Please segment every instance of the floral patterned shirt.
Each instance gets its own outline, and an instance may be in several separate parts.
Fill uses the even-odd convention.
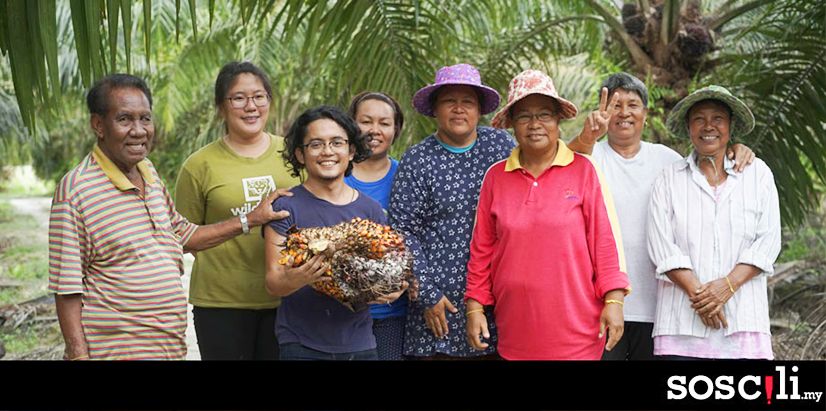
[[[401,160],[392,191],[389,212],[390,224],[405,236],[407,245],[414,257],[414,272],[419,282],[419,298],[408,307],[404,354],[415,356],[431,356],[439,353],[459,357],[472,356],[493,353],[495,344],[495,327],[489,315],[491,336],[490,347],[485,351],[476,351],[467,342],[465,336],[465,310],[464,297],[469,249],[480,188],[485,173],[492,164],[508,157],[516,142],[506,131],[487,127],[477,127],[477,140],[470,150],[459,153],[448,152],[433,134],[409,149]],[[450,331],[444,339],[437,339],[424,323],[423,310],[436,304],[445,295],[458,310],[455,314],[445,311]]]

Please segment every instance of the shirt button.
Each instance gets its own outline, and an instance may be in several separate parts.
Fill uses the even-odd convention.
[[[533,184],[534,187],[538,186],[538,182],[534,181]]]

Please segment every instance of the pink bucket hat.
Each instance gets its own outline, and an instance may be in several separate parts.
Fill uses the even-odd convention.
[[[412,102],[415,109],[420,113],[427,116],[433,117],[435,116],[431,102],[431,95],[442,86],[451,85],[465,85],[473,87],[480,91],[483,98],[480,102],[482,115],[490,113],[496,110],[500,102],[500,95],[496,90],[482,84],[479,71],[474,67],[468,64],[457,64],[457,65],[442,67],[436,72],[435,79],[435,83],[427,86],[417,91],[414,96]]]
[[[509,110],[515,103],[531,94],[538,94],[547,96],[556,100],[560,106],[561,110],[559,114],[561,119],[567,119],[575,117],[578,111],[576,106],[569,101],[559,96],[551,78],[539,71],[530,69],[524,71],[515,77],[509,84],[508,97],[507,103],[494,117],[491,123],[493,127],[500,128],[507,128],[511,127],[509,115]]]

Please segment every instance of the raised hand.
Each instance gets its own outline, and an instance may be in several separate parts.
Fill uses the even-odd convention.
[[[592,112],[587,116],[581,132],[578,137],[581,143],[588,145],[592,145],[603,135],[607,132],[610,118],[620,110],[617,107],[619,99],[619,94],[615,93],[609,103],[608,98],[608,89],[604,86],[601,91],[600,101],[598,110]]]

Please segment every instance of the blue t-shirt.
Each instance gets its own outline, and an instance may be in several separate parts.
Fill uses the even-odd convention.
[[[394,177],[399,164],[396,159],[390,158],[391,165],[386,175],[378,181],[370,182],[364,182],[351,175],[344,178],[346,184],[369,196],[378,202],[385,210],[389,209],[390,195]]]
[[[345,183],[379,202],[386,212],[389,206],[390,195],[394,177],[399,164],[397,160],[390,158],[391,165],[387,174],[379,180],[374,182],[363,182],[352,175],[345,177]],[[391,304],[378,304],[370,305],[370,313],[374,319],[382,319],[405,316],[407,312],[408,300],[407,295],[404,294]]]
[[[309,286],[305,286],[283,298],[277,313],[275,329],[279,344],[299,343],[307,347],[327,353],[344,353],[368,350],[376,347],[369,310],[365,307],[353,312],[333,298],[316,291]],[[291,189],[293,197],[280,197],[273,205],[273,210],[286,210],[290,212],[290,216],[284,219],[270,222],[269,226],[281,235],[285,236],[288,229],[293,225],[300,228],[331,226],[359,217],[386,224],[386,217],[380,205],[368,196],[360,194],[353,202],[345,205],[336,205],[312,195],[302,184]]]

